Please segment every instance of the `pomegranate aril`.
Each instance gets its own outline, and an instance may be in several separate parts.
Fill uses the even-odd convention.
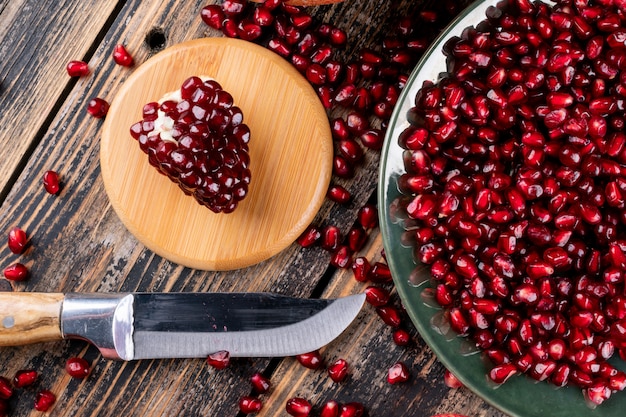
[[[389,291],[381,287],[370,286],[365,289],[366,301],[370,304],[375,307],[380,307],[384,306],[388,304],[390,299],[390,295]]]
[[[342,186],[337,184],[332,184],[327,193],[327,197],[331,200],[335,202],[340,204],[344,204],[348,203],[351,199],[351,195],[349,191]]]
[[[4,276],[7,280],[16,281],[23,281],[29,278],[29,271],[27,267],[23,264],[18,262],[10,265],[3,270]]]
[[[26,247],[28,239],[25,231],[18,227],[13,227],[9,232],[7,242],[9,249],[15,254],[19,254],[23,253]]]
[[[263,405],[262,401],[257,398],[249,396],[244,396],[239,399],[239,409],[241,413],[248,414],[252,414],[257,413],[262,410]]]
[[[376,283],[382,283],[391,282],[392,278],[390,268],[385,264],[381,262],[375,262],[370,271],[369,276],[372,281]]]
[[[250,382],[254,391],[258,394],[263,394],[269,391],[271,387],[271,383],[269,379],[262,374],[257,372],[257,373],[253,374],[251,378],[250,377]]]
[[[346,268],[351,265],[352,257],[352,250],[346,245],[340,245],[333,253],[330,260],[330,264],[338,268]]]
[[[105,117],[108,112],[109,108],[109,103],[101,98],[97,97],[90,100],[88,104],[87,110],[89,114],[95,118],[101,118]]]
[[[410,373],[406,365],[402,362],[398,362],[392,366],[388,371],[387,377],[387,381],[392,384],[402,383],[408,381],[409,377],[410,377]]]
[[[361,403],[353,402],[349,402],[341,406],[341,411],[338,417],[362,417],[365,412],[365,408]]]
[[[302,354],[296,355],[296,358],[301,365],[307,368],[315,370],[323,367],[324,363],[320,353],[318,350]]]
[[[358,212],[357,216],[359,224],[366,229],[372,229],[378,226],[378,211],[375,205],[367,204],[361,208]]]
[[[311,403],[307,400],[303,398],[298,397],[294,397],[289,399],[286,403],[286,412],[290,415],[294,417],[308,417],[312,411],[312,407]]]
[[[222,370],[226,368],[230,365],[230,353],[227,351],[219,351],[208,355],[207,359],[207,363],[213,368],[218,370]]]
[[[213,28],[218,30],[222,29],[225,15],[220,5],[212,4],[204,7],[201,11],[201,17],[205,24]]]
[[[49,170],[44,173],[43,178],[43,184],[46,191],[50,194],[55,195],[59,193],[60,189],[60,183],[59,174],[55,171]]]
[[[90,371],[90,365],[88,361],[83,358],[77,357],[74,357],[67,359],[65,367],[67,373],[71,376],[75,378],[81,379],[85,378],[89,375]]]
[[[40,391],[36,394],[34,406],[35,410],[43,412],[47,411],[53,406],[56,401],[56,395],[50,391],[45,389]]]
[[[444,372],[444,382],[447,387],[454,389],[463,387],[463,385],[457,377],[447,369]]]
[[[322,230],[321,235],[321,247],[328,251],[335,251],[339,246],[343,239],[343,235],[338,227],[333,225],[328,225]]]
[[[114,61],[119,65],[127,67],[130,67],[134,65],[134,61],[132,57],[123,44],[119,44],[114,47],[113,56]]]
[[[74,77],[80,77],[88,75],[90,71],[87,63],[83,61],[73,60],[68,63],[66,67],[69,76]]]
[[[320,417],[339,417],[340,409],[340,405],[337,401],[333,400],[328,400],[330,401],[325,402],[320,411]]]
[[[316,244],[319,240],[322,234],[315,226],[309,225],[302,234],[298,237],[297,242],[301,247],[307,248],[312,246]]]
[[[333,363],[329,365],[327,370],[330,377],[334,382],[342,382],[348,375],[348,363],[343,359],[339,359]]]
[[[395,344],[399,346],[407,346],[409,345],[411,341],[411,337],[409,333],[405,330],[403,329],[395,329],[392,335],[392,338]]]
[[[400,314],[397,308],[387,305],[382,305],[384,306],[377,307],[376,310],[377,313],[384,323],[391,327],[396,328],[400,326],[402,321]]]
[[[38,372],[34,370],[30,369],[26,369],[17,371],[13,379],[13,385],[17,388],[22,388],[34,384],[38,379]]]
[[[10,381],[5,377],[1,377],[0,375],[0,399],[6,400],[10,399],[13,395],[14,391]]]

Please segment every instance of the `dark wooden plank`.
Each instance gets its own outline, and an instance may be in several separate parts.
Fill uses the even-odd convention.
[[[91,49],[111,15],[115,13],[118,2],[99,0],[81,2],[67,1],[48,1],[16,0],[0,4],[0,109],[0,140],[3,145],[0,149],[0,198],[6,194],[15,170],[23,166],[24,159],[41,138],[67,89],[76,82],[66,74],[65,67],[68,61],[75,59],[88,59],[92,53]],[[73,100],[84,100],[79,94]],[[95,71],[94,63],[90,63]]]
[[[41,113],[42,138],[9,191],[0,211],[0,233],[18,224],[31,235],[31,246],[21,258],[11,254],[5,246],[0,247],[0,266],[19,260],[31,268],[32,279],[21,284],[0,283],[1,290],[30,291],[271,291],[293,295],[330,297],[363,291],[364,285],[353,281],[351,272],[328,269],[329,254],[318,248],[305,250],[294,244],[270,260],[240,271],[212,272],[190,270],[164,260],[144,248],[122,225],[107,201],[99,171],[98,142],[101,122],[86,115],[85,102],[94,95],[110,100],[132,70],[116,66],[109,57],[115,43],[125,43],[139,64],[156,52],[146,40],[157,28],[164,36],[166,46],[197,37],[218,35],[203,24],[198,13],[207,1],[140,2],[128,0],[91,57],[94,74],[70,86],[65,97],[62,91],[48,92],[47,97],[60,97],[59,106],[47,112],[13,90],[19,81],[33,79],[22,70],[14,74],[16,82],[4,85],[0,100],[16,99],[18,106]],[[365,402],[371,416],[386,415],[406,416],[453,410],[476,414],[500,416],[465,390],[450,392],[440,382],[444,371],[410,326],[416,344],[407,350],[393,346],[389,331],[368,306],[348,333],[323,350],[329,360],[344,355],[354,367],[351,379],[343,384],[331,384],[325,375],[304,370],[291,357],[274,361],[253,358],[235,360],[231,367],[218,373],[200,359],[122,363],[102,360],[97,349],[76,341],[0,349],[0,374],[10,377],[17,369],[32,368],[42,371],[41,379],[33,389],[23,390],[10,402],[15,416],[38,414],[30,409],[37,388],[50,388],[60,398],[51,415],[60,416],[124,415],[220,416],[237,415],[237,400],[251,391],[246,379],[255,371],[276,369],[272,378],[277,387],[265,398],[265,416],[284,415],[284,401],[296,391],[318,402],[332,398]],[[358,47],[376,44],[397,12],[416,11],[423,2],[406,0],[401,2],[358,0],[314,9],[315,16],[341,24],[356,40],[344,53],[349,56]],[[353,192],[354,202],[342,207],[326,201],[315,221],[317,225],[338,224],[344,232],[353,224],[357,209],[372,197],[378,173],[378,155],[371,151],[354,179],[342,182]],[[383,379],[387,364],[400,359],[410,363],[415,377],[410,384],[390,388]],[[72,380],[63,369],[66,358],[80,354],[95,364],[91,376],[84,381]],[[40,185],[41,174],[48,169],[58,169],[65,184],[59,196],[48,196]],[[48,72],[67,61],[70,55],[45,57],[45,51],[37,50],[33,58],[20,58],[20,66],[52,60]],[[374,235],[364,253],[372,260],[380,259],[381,238]],[[107,28],[103,21],[90,27],[94,33]],[[53,32],[65,28],[63,23],[50,24]],[[11,178],[18,164],[5,167]],[[75,40],[85,39],[81,33],[74,33]],[[21,155],[22,149],[10,155]]]

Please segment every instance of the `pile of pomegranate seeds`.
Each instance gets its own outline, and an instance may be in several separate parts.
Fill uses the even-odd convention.
[[[445,308],[452,329],[474,342],[495,364],[489,375],[498,384],[519,373],[560,386],[579,386],[591,404],[599,404],[626,387],[626,374],[607,362],[614,356],[626,357],[626,303],[624,279],[626,268],[626,136],[623,132],[626,121],[626,5],[623,1],[560,0],[554,7],[527,0],[514,0],[506,11],[490,8],[484,23],[447,43],[444,50],[449,59],[449,72],[438,83],[424,83],[408,115],[411,126],[400,135],[399,144],[405,148],[405,170],[398,184],[409,198],[405,208],[416,243],[417,258],[429,266],[437,302]]]
[[[251,176],[248,143],[250,139],[250,129],[243,122],[243,113],[233,102],[232,96],[216,81],[192,76],[183,82],[179,92],[179,97],[173,93],[160,102],[150,102],[143,107],[143,119],[130,127],[131,136],[137,140],[142,151],[146,153],[150,164],[179,185],[185,193],[192,196],[201,204],[218,213],[230,213],[235,210],[238,204],[247,194]]]

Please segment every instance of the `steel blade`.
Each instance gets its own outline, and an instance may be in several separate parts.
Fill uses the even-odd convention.
[[[180,293],[176,294],[136,294],[133,308],[134,324],[133,338],[134,344],[134,359],[181,358],[204,357],[219,350],[226,350],[234,357],[275,357],[290,356],[315,350],[327,344],[341,334],[357,315],[363,305],[365,297],[361,294],[333,300],[299,299],[264,293],[195,293],[191,294]]]

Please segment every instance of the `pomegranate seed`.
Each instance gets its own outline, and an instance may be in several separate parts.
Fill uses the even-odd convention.
[[[316,227],[309,225],[302,234],[298,237],[297,242],[301,247],[307,248],[312,246],[317,243],[321,236],[321,233]]]
[[[340,245],[333,253],[330,260],[330,264],[338,268],[346,268],[351,265],[352,257],[352,250],[348,246],[344,245]]]
[[[14,392],[11,383],[8,379],[4,377],[0,377],[0,399],[7,400],[11,398]]]
[[[105,117],[109,109],[109,103],[102,99],[97,97],[90,100],[88,104],[87,110],[92,117],[96,118],[101,118]]]
[[[342,382],[347,377],[348,373],[348,363],[343,359],[339,359],[328,367],[328,372],[331,379],[335,382]]]
[[[391,327],[395,328],[399,327],[401,323],[401,319],[399,311],[394,307],[386,305],[382,305],[384,306],[377,307],[376,310],[377,313],[384,323]]]
[[[15,373],[13,380],[13,385],[17,388],[21,388],[32,385],[37,381],[38,375],[37,371],[33,370],[21,370]]]
[[[14,227],[9,231],[8,238],[8,246],[11,251],[15,254],[19,254],[23,253],[26,247],[27,241],[27,235],[22,229],[18,227]]]
[[[367,204],[360,209],[357,215],[358,217],[358,221],[361,226],[366,229],[372,229],[378,226],[378,211],[375,205]]]
[[[410,334],[405,330],[403,329],[396,329],[393,333],[392,337],[395,344],[399,346],[407,346],[410,344],[411,340]]]
[[[55,171],[49,170],[44,173],[43,178],[43,184],[46,191],[50,194],[55,195],[59,193],[60,189],[59,174]]]
[[[23,281],[29,278],[29,272],[27,267],[21,263],[14,263],[4,269],[4,276],[7,280],[16,281]]]
[[[256,372],[258,373],[253,374],[250,380],[253,390],[258,394],[263,394],[269,391],[271,387],[271,383],[269,379],[260,373]]]
[[[370,286],[365,289],[366,301],[370,304],[375,307],[381,307],[387,305],[390,299],[389,291],[380,287]]]
[[[294,417],[308,417],[312,410],[312,406],[309,401],[303,398],[296,397],[288,400],[286,404],[286,412],[290,415]]]
[[[489,376],[491,380],[498,384],[501,384],[505,382],[514,375],[518,373],[517,367],[511,363],[506,363],[493,367],[489,373]]]
[[[114,61],[119,65],[127,67],[130,67],[134,65],[134,61],[132,57],[126,49],[124,45],[119,44],[114,47],[113,56]]]
[[[455,389],[463,387],[463,384],[459,381],[457,377],[448,370],[446,369],[444,373],[444,382],[446,386],[450,388]]]
[[[80,77],[88,75],[90,71],[87,63],[83,61],[73,60],[68,63],[66,67],[67,73],[68,71],[69,76],[74,77]]]
[[[335,202],[340,204],[344,204],[350,201],[351,197],[350,192],[340,185],[336,184],[331,185],[327,193],[327,197],[331,200]]]
[[[349,402],[341,406],[341,411],[339,417],[362,417],[365,412],[365,408],[361,403],[353,402]]]
[[[312,370],[320,369],[324,364],[321,355],[319,351],[315,350],[315,351],[307,353],[297,355],[296,358],[301,365],[309,369],[314,369]]]
[[[213,4],[204,7],[201,11],[201,17],[205,24],[206,24],[214,29],[218,30],[222,29],[225,16],[221,6]]]
[[[228,367],[230,363],[230,353],[227,351],[219,351],[212,354],[208,355],[207,359],[207,363],[212,367],[219,370],[222,370]]]
[[[49,410],[53,405],[56,401],[56,396],[50,391],[45,389],[40,391],[36,394],[34,408],[38,411],[44,412]]]
[[[339,246],[343,238],[342,234],[338,227],[333,225],[329,225],[322,230],[321,243],[322,248],[328,251],[335,251]]]
[[[320,411],[320,417],[339,417],[340,410],[340,406],[338,402],[334,400],[330,400],[330,401],[325,402]]]
[[[251,414],[258,413],[262,409],[263,405],[262,401],[257,398],[248,396],[244,396],[239,399],[239,409],[242,413],[247,414]]]
[[[388,371],[387,380],[390,384],[394,384],[401,383],[408,381],[410,374],[408,369],[405,364],[401,362],[398,362],[392,366]]]
[[[86,359],[78,357],[72,357],[67,360],[65,367],[67,373],[72,377],[82,379],[88,376],[90,372],[90,365]]]
[[[391,271],[387,265],[380,262],[376,262],[371,268],[369,276],[372,281],[378,283],[383,283],[392,281]]]

